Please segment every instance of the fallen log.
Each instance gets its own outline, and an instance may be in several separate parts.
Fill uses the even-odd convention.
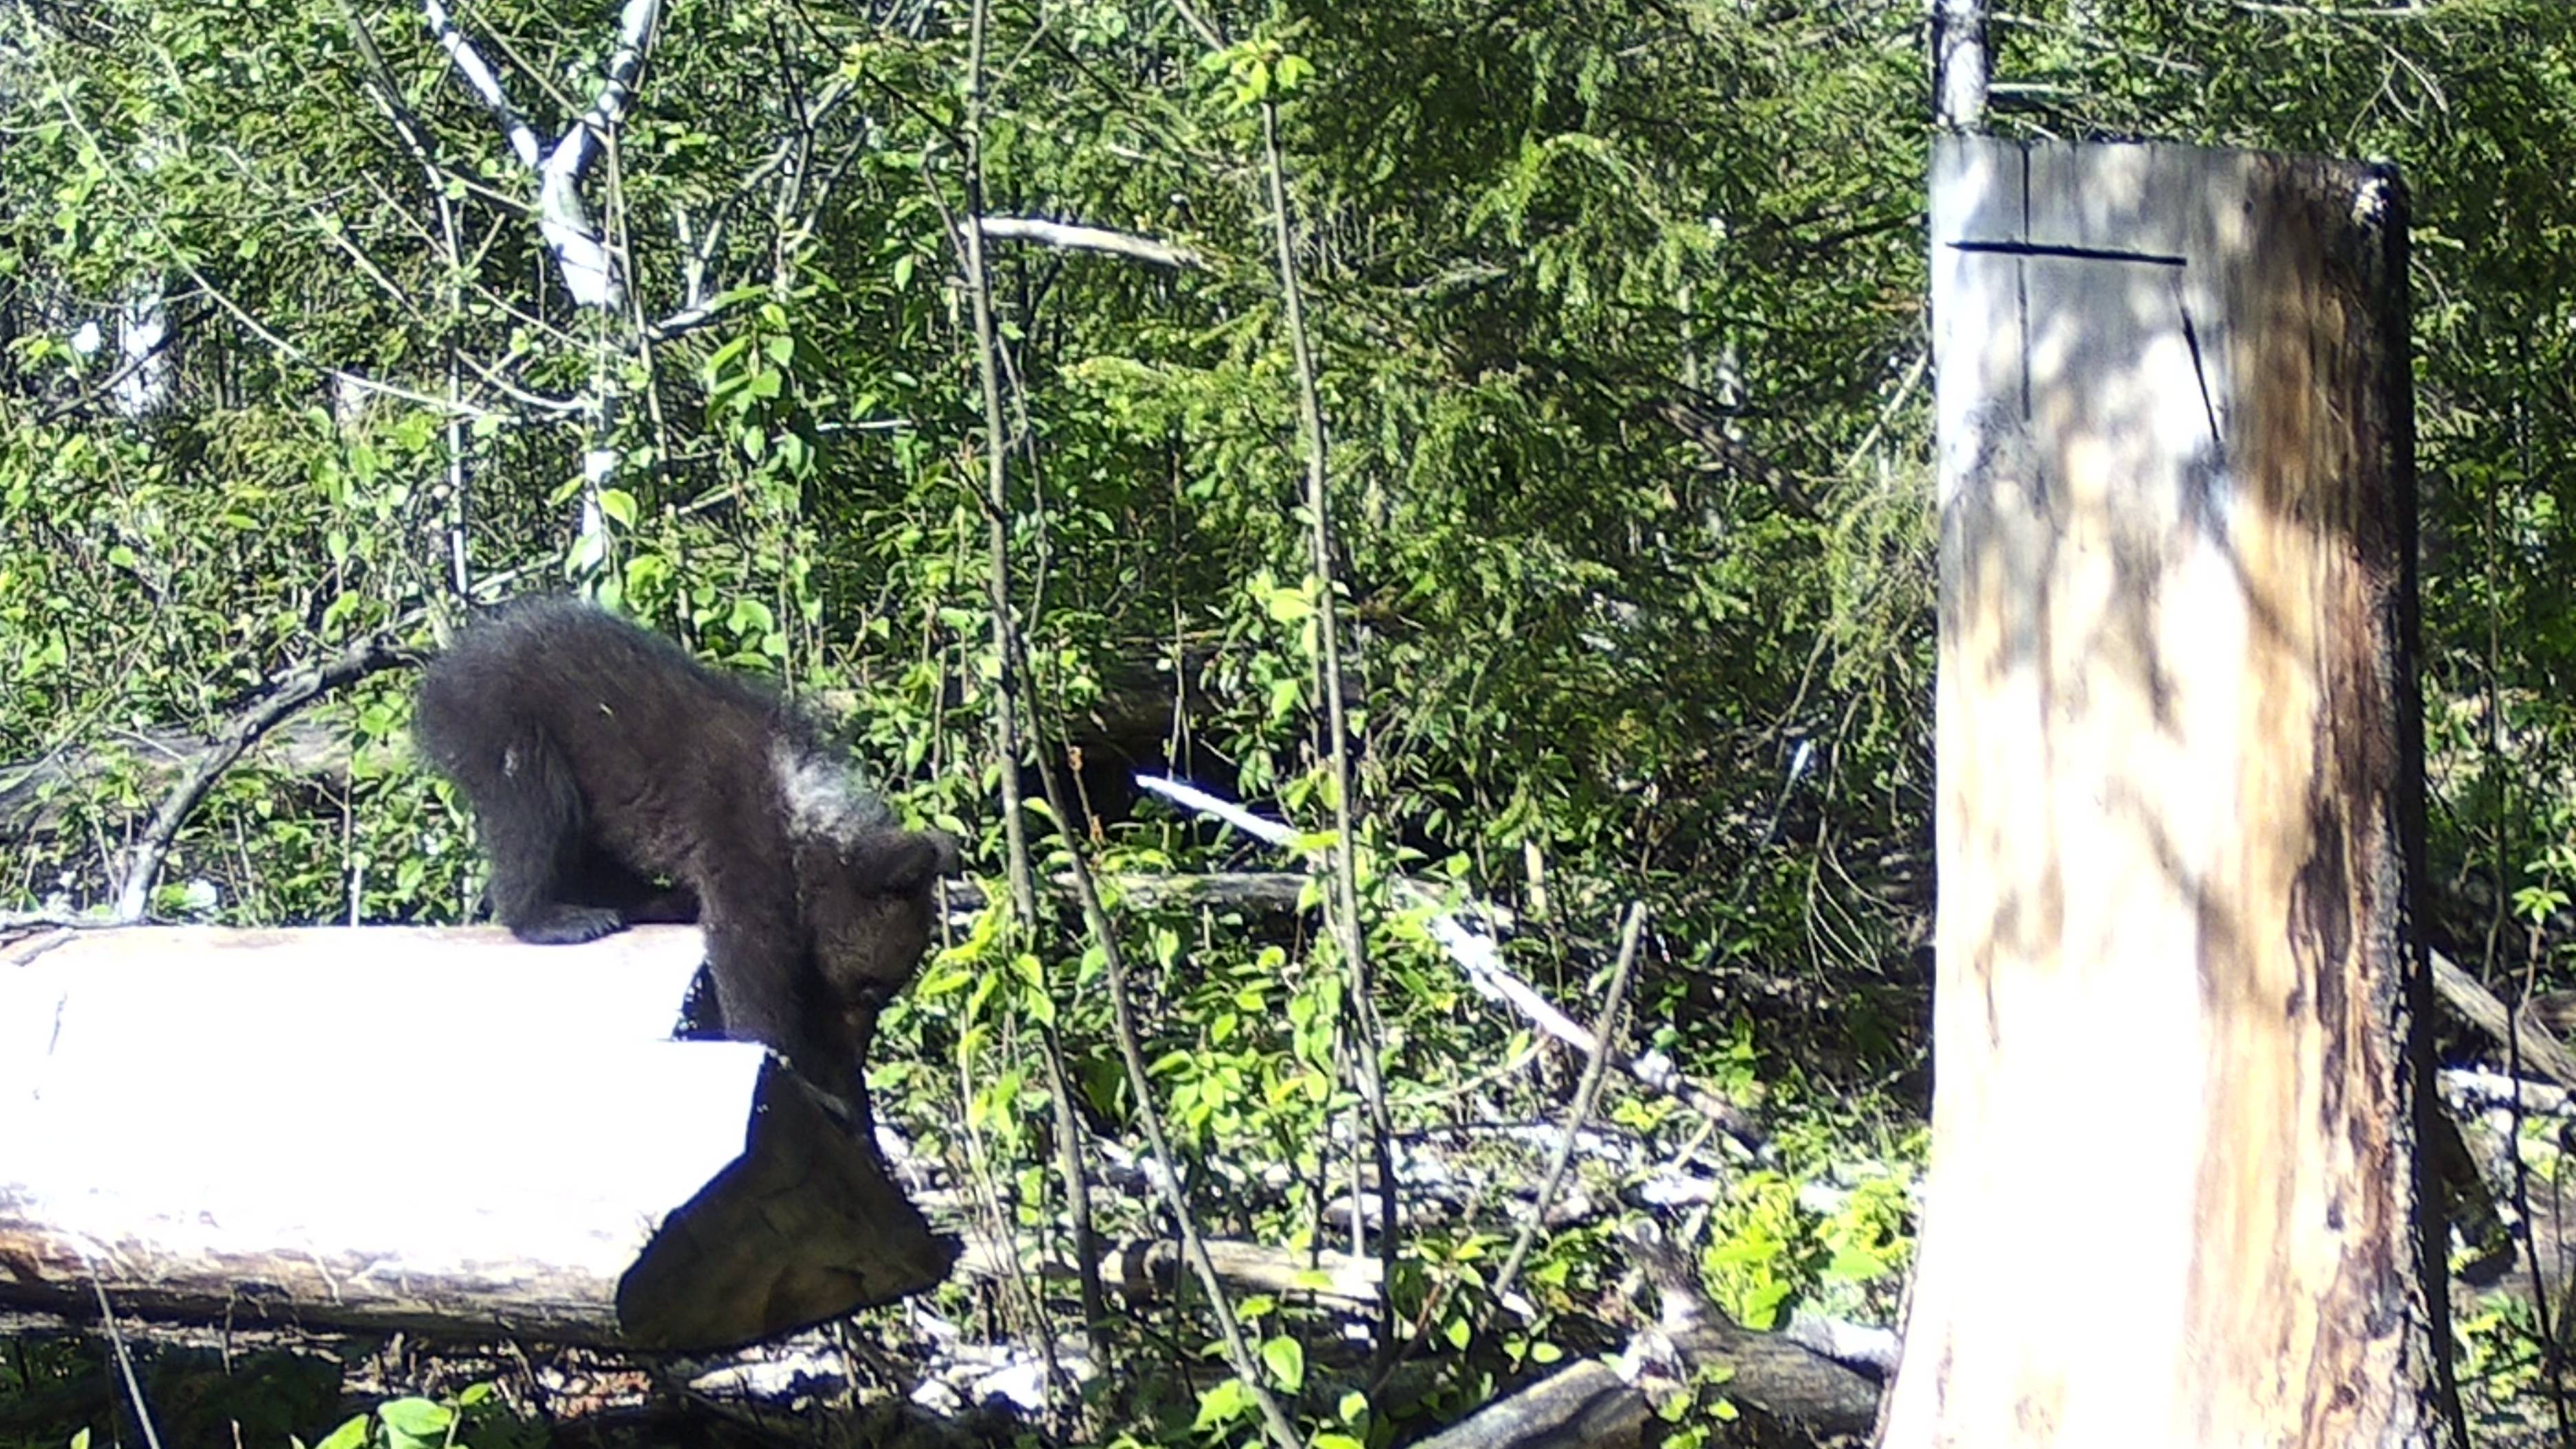
[[[1545,1034],[1581,1051],[1591,1051],[1592,1033],[1503,966],[1497,942],[1486,930],[1470,925],[1461,912],[1444,908],[1439,888],[1407,880],[1401,886],[1414,902],[1434,910],[1427,927],[1478,993],[1513,1006]],[[1748,1112],[1681,1074],[1660,1052],[1650,1051],[1615,1063],[1634,1080],[1679,1099],[1705,1116],[1759,1161],[1771,1153],[1766,1132]],[[1137,785],[1185,809],[1205,814],[1278,849],[1298,849],[1293,829],[1255,815],[1243,807],[1171,778],[1138,774]],[[1493,914],[1490,907],[1479,907],[1477,914]]]
[[[1688,1391],[1697,1372],[1714,1367],[1728,1371],[1721,1391],[1751,1414],[1757,1442],[1863,1436],[1871,1431],[1882,1390],[1878,1380],[1812,1350],[1789,1335],[1749,1331],[1734,1323],[1706,1297],[1688,1260],[1650,1229],[1637,1228],[1620,1235],[1660,1299],[1660,1320],[1637,1335],[1615,1365],[1603,1359],[1581,1359],[1422,1441],[1418,1449],[1573,1449],[1577,1446],[1641,1444],[1659,1397]]]
[[[1123,873],[1102,877],[1114,904],[1142,909],[1197,908],[1287,916],[1300,911],[1311,878],[1299,872],[1256,872]],[[62,909],[0,913],[0,930],[30,925],[55,925],[87,929],[120,925],[109,914]],[[964,927],[991,899],[978,881],[953,879],[941,882],[943,910],[953,924]],[[1046,882],[1053,890],[1070,897],[1069,876],[1057,875]]]
[[[1311,1300],[1320,1306],[1355,1315],[1371,1312],[1377,1300],[1381,1266],[1375,1260],[1338,1252],[1307,1253],[1237,1240],[1207,1239],[1205,1245],[1218,1277],[1234,1289]],[[1173,1294],[1180,1279],[1183,1252],[1177,1239],[1151,1238],[1103,1244],[1096,1258],[1103,1285],[1136,1302]],[[956,1265],[960,1274],[997,1280],[1016,1270],[1030,1257],[1019,1248],[986,1235],[969,1235]],[[1068,1281],[1075,1277],[1075,1266],[1048,1257],[1035,1268],[1042,1277]]]
[[[709,1348],[759,1339],[922,1290],[944,1278],[954,1255],[887,1175],[869,1131],[843,1124],[751,1043],[670,1040],[704,950],[693,927],[638,928],[583,946],[523,946],[497,930],[372,927],[269,931],[171,927],[58,933],[17,942],[0,961],[0,1303],[87,1317],[102,1289],[117,1310],[150,1316],[527,1337],[623,1348]]]
[[[2515,1048],[2530,1065],[2563,1087],[2576,1087],[2576,1058],[2530,1009],[2518,1015],[2480,982],[2438,950],[2429,952],[2434,988],[2462,1019],[2477,1027],[2500,1046]]]
[[[1654,1417],[1647,1399],[1605,1361],[1584,1358],[1524,1390],[1488,1404],[1455,1425],[1417,1443],[1416,1449],[1582,1449],[1587,1446],[1621,1449],[1642,1443],[1643,1429]]]

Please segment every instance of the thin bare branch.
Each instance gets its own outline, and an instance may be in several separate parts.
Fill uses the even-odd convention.
[[[1492,1308],[1512,1290],[1571,1162],[1576,1143],[1595,1106],[1625,1020],[1629,984],[1646,914],[1643,902],[1632,902],[1625,914],[1616,963],[1604,992],[1594,1037],[1589,1046],[1586,1066],[1534,1201],[1532,1211],[1486,1291],[1485,1306],[1476,1314],[1479,1326],[1491,1316]]]
[[[1264,95],[1261,106],[1264,171],[1272,215],[1277,268],[1293,361],[1305,464],[1305,497],[1309,526],[1310,568],[1316,584],[1318,678],[1325,709],[1326,747],[1336,839],[1330,856],[1333,886],[1327,920],[1347,964],[1355,1073],[1378,1174],[1383,1211],[1378,1226],[1379,1259],[1391,1282],[1401,1253],[1400,1232],[1392,1204],[1399,1190],[1391,1116],[1380,1066],[1386,1035],[1378,1016],[1365,932],[1359,917],[1349,720],[1341,661],[1336,586],[1339,576],[1332,528],[1328,480],[1328,443],[1313,345],[1305,314],[1275,97]],[[1378,1353],[1392,1353],[1396,1321],[1391,1301],[1381,1318]]]
[[[233,722],[165,799],[140,841],[119,895],[115,917],[129,924],[144,918],[152,888],[177,832],[220,774],[262,734],[319,695],[389,667],[416,662],[416,657],[387,634],[373,634],[352,644],[335,658],[282,679],[264,700]]]
[[[1431,889],[1409,881],[1399,881],[1398,893],[1433,911],[1427,928],[1480,994],[1513,1007],[1546,1035],[1579,1049],[1588,1049],[1592,1036],[1534,988],[1504,967],[1494,938],[1470,925],[1465,916],[1488,909],[1477,905],[1466,911],[1448,909]],[[1766,1135],[1748,1113],[1689,1080],[1659,1053],[1650,1052],[1619,1064],[1632,1079],[1689,1104],[1757,1157],[1768,1151]],[[1296,831],[1180,782],[1142,774],[1135,777],[1138,786],[1190,809],[1213,816],[1279,849],[1295,849]]]
[[[444,399],[328,365],[265,326],[212,281],[172,241],[148,206],[135,208],[169,264],[177,268],[203,294],[255,338],[287,358],[331,380],[362,391],[399,398],[442,414],[460,414],[466,417],[507,419],[509,415],[454,399]],[[103,175],[115,178],[126,174],[123,168],[108,164],[106,152],[84,118],[70,105],[70,91],[53,71],[49,51],[31,43],[31,49],[46,72],[57,107]]]
[[[985,426],[986,504],[989,549],[988,596],[997,673],[993,704],[993,726],[1003,810],[1007,874],[1019,940],[1034,940],[1038,923],[1035,889],[1019,775],[1024,682],[1011,591],[1009,458],[1000,375],[1000,341],[994,316],[990,275],[982,244],[984,72],[988,11],[986,0],[974,0],[971,10],[964,134],[966,213],[962,226],[949,216],[951,237],[965,269],[975,335],[977,373]],[[1106,1304],[1098,1270],[1099,1248],[1090,1195],[1082,1125],[1075,1110],[1060,1037],[1051,1022],[1042,1030],[1041,1047],[1054,1117],[1059,1174],[1064,1182],[1072,1224],[1086,1338],[1095,1363],[1107,1363]],[[1052,1393],[1053,1331],[1043,1323],[1036,1325],[1049,1360]]]
[[[1180,269],[1201,269],[1205,263],[1197,252],[1142,236],[1084,225],[1034,218],[990,216],[981,219],[980,228],[987,239],[1023,241],[1056,249],[1100,252],[1159,266]]]

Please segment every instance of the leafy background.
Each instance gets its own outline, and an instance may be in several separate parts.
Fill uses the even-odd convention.
[[[1258,96],[1277,100],[1327,423],[1362,835],[1377,868],[1454,881],[1518,913],[1515,966],[1569,1004],[1593,999],[1628,900],[1654,911],[1636,994],[1640,1038],[1773,1117],[1781,1167],[1742,1175],[1708,1220],[1702,1266],[1722,1305],[1761,1327],[1798,1302],[1886,1320],[1903,1269],[1926,1091],[1930,590],[1922,191],[1929,107],[1919,0],[1213,5],[1203,17],[1240,44],[1212,57],[1178,6],[1042,0],[994,9],[982,161],[990,212],[1081,221],[1189,248],[1189,267],[995,242],[1014,473],[1012,540],[1039,701],[1082,788],[1073,834],[1113,869],[1273,868],[1276,858],[1137,796],[1129,771],[1165,768],[1311,828],[1326,820],[1295,395],[1262,181]],[[537,588],[575,573],[709,657],[772,674],[838,718],[905,815],[959,829],[997,880],[1001,771],[991,745],[980,399],[949,221],[963,205],[964,6],[671,0],[630,113],[585,190],[632,286],[619,317],[572,308],[533,225],[527,179],[414,10],[306,0],[105,0],[11,8],[0,48],[0,759],[47,763],[12,790],[0,904],[81,908],[111,898],[123,849],[168,784],[164,750],[216,732],[274,677],[379,627],[426,645],[453,619],[459,540],[473,580]],[[2413,190],[2428,725],[2440,928],[2564,986],[2576,811],[2567,473],[2576,339],[2576,13],[2550,0],[2333,8],[2033,0],[1996,13],[1995,128],[2014,135],[2155,137],[2398,159]],[[227,777],[178,839],[155,910],[234,923],[461,920],[478,889],[464,817],[407,753],[405,679],[385,674],[325,701]],[[1318,1231],[1321,1142],[1344,1111],[1329,1046],[1340,976],[1321,936],[1164,907],[1127,913],[1149,993],[1147,1054],[1212,1223],[1289,1244]],[[982,934],[930,969],[879,1051],[888,1115],[998,1184],[1030,1223],[1057,1213],[1034,1026],[1062,1037],[1091,1128],[1115,1141],[1130,1125],[1091,955],[1070,918],[1019,947]],[[1401,1122],[1557,1112],[1579,1061],[1462,1085],[1521,1044],[1402,911],[1371,915]],[[544,135],[584,103],[615,36],[608,8],[487,0],[462,15]],[[1594,1312],[1608,1258],[1579,1231],[1556,1237],[1534,1282],[1549,1314]],[[576,545],[588,395],[620,395],[597,542]],[[1426,1236],[1409,1309],[1436,1315],[1490,1238]],[[1176,1374],[1114,1406],[1116,1433],[1177,1434],[1200,1412]],[[2474,1323],[2500,1401],[2528,1386],[2537,1360],[2509,1316]],[[1671,1103],[1613,1098],[1627,1130],[1677,1144],[1699,1125]],[[1221,1190],[1277,1162],[1290,1190],[1247,1208]],[[117,344],[150,322],[172,340],[127,378]],[[1492,1363],[1459,1370],[1450,1409],[1490,1390]],[[1137,1330],[1202,1341],[1186,1316]]]

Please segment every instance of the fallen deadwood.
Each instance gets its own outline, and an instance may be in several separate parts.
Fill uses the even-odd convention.
[[[1493,936],[1468,924],[1464,912],[1446,909],[1437,888],[1406,880],[1399,885],[1412,901],[1434,911],[1427,928],[1479,994],[1513,1007],[1543,1033],[1580,1051],[1590,1052],[1594,1036],[1503,965]],[[1713,1122],[1728,1138],[1759,1159],[1769,1151],[1767,1135],[1750,1113],[1683,1075],[1660,1053],[1651,1051],[1614,1062],[1631,1079],[1685,1102]],[[1297,849],[1295,832],[1279,822],[1262,819],[1242,807],[1170,778],[1139,774],[1136,784],[1185,808],[1211,816],[1278,849]]]
[[[231,762],[208,763],[231,746],[188,728],[157,725],[136,729],[101,730],[91,737],[61,742],[40,756],[0,761],[0,839],[43,841],[57,834],[67,822],[63,799],[104,776],[123,773],[137,797],[148,800],[165,798],[195,771],[220,774]],[[1155,758],[1175,707],[1171,681],[1158,652],[1154,658],[1125,661],[1115,668],[1119,683],[1068,726],[1075,732],[1066,747],[1111,758]],[[298,785],[323,789],[343,788],[352,774],[351,728],[343,721],[306,715],[270,719],[256,729],[246,756]],[[860,706],[855,692],[835,689],[818,691],[813,701],[829,720],[849,719]],[[415,637],[428,616],[414,610],[387,622],[381,633],[387,637]],[[370,763],[404,758],[407,746],[373,746],[364,751]],[[516,576],[513,570],[485,582],[499,584]],[[1193,654],[1192,670],[1204,662],[1204,654]]]
[[[379,928],[254,931],[172,928],[59,933],[0,960],[0,1302],[85,1317],[102,1288],[120,1313],[518,1337],[629,1348],[709,1347],[757,1339],[918,1291],[942,1279],[953,1256],[886,1174],[870,1135],[843,1127],[751,1044],[669,1040],[704,949],[693,928],[631,930],[585,946],[524,947],[497,930]],[[435,1089],[435,1110],[413,1119],[392,1110]]]
[[[2483,1301],[2544,1299],[2553,1305],[2553,1321],[2562,1322],[2576,1268],[2570,1229],[2576,1206],[2558,1186],[2558,1175],[2533,1162],[2518,1170],[2514,1158],[2522,1117],[2563,1111],[2576,1082],[2576,1061],[2531,1003],[2518,1013],[2440,951],[2431,951],[2430,962],[2435,990],[2452,1009],[2529,1069],[2550,1078],[2552,1086],[2495,1073],[2443,1071],[2439,1081],[2451,1114],[2442,1127],[2457,1159],[2447,1165],[2453,1223],[2483,1248],[2454,1287]],[[2517,1223],[2510,1225],[2498,1214],[2509,1209]]]
[[[1127,873],[1103,878],[1119,903],[1141,909],[1200,908],[1284,915],[1299,911],[1311,877],[1296,872],[1220,872],[1196,874]],[[0,930],[38,926],[57,926],[74,929],[100,929],[125,925],[110,914],[55,910],[0,912]],[[952,924],[964,928],[991,899],[981,884],[972,880],[943,881],[943,909]],[[1066,877],[1053,877],[1049,883],[1062,894],[1072,894]]]
[[[2532,1013],[2525,1011],[2517,1022],[2515,1013],[2481,983],[2439,951],[2431,951],[2431,965],[2435,989],[2460,1016],[2499,1044],[2517,1050],[2525,1061],[2562,1086],[2576,1088],[2576,1059]]]
[[[1693,1322],[1677,1326],[1669,1309],[1665,1330],[1685,1368],[1721,1366],[1729,1372],[1720,1390],[1732,1401],[1777,1424],[1796,1425],[1820,1435],[1866,1435],[1874,1425],[1882,1385],[1856,1369],[1808,1350],[1785,1334],[1761,1333],[1740,1328],[1703,1300]]]
[[[1733,1323],[1705,1297],[1687,1260],[1649,1229],[1622,1235],[1661,1300],[1661,1322],[1640,1334],[1616,1365],[1600,1359],[1584,1359],[1494,1403],[1421,1443],[1420,1449],[1569,1449],[1583,1445],[1641,1444],[1657,1397],[1687,1391],[1695,1375],[1711,1367],[1725,1370],[1722,1393],[1756,1419],[1756,1430],[1807,1439],[1868,1435],[1875,1421],[1881,1386],[1875,1379],[1805,1348],[1785,1335],[1751,1332]]]
[[[2564,1087],[2522,1080],[2497,1072],[2463,1068],[2444,1068],[2437,1075],[2444,1098],[2467,1110],[2502,1106],[2533,1114],[2567,1115],[2576,1100],[2576,1093]]]
[[[1243,910],[1275,914],[1293,913],[1299,909],[1311,878],[1297,872],[1224,872],[1200,874],[1118,874],[1102,878],[1112,902],[1141,908],[1190,907]],[[977,881],[946,881],[945,905],[953,916],[982,909],[988,897]],[[1074,893],[1069,875],[1050,878],[1054,890],[1067,897]]]
[[[1308,1253],[1240,1241],[1210,1239],[1205,1246],[1219,1278],[1232,1287],[1252,1292],[1310,1299],[1319,1305],[1356,1316],[1371,1311],[1377,1299],[1381,1266],[1374,1260],[1337,1252]],[[1103,1246],[1097,1258],[1102,1285],[1135,1301],[1171,1294],[1182,1268],[1180,1244],[1173,1239],[1129,1240]],[[969,1234],[956,1266],[962,1274],[996,1280],[1016,1271],[1026,1256],[1019,1247],[987,1236]],[[1076,1278],[1076,1266],[1049,1258],[1037,1270],[1044,1276],[1069,1282]]]
[[[1800,1310],[1780,1329],[1781,1338],[1815,1355],[1883,1379],[1895,1374],[1901,1352],[1901,1338],[1894,1329],[1827,1317]]]
[[[277,679],[256,706],[237,716],[190,767],[156,811],[133,850],[115,908],[116,919],[126,923],[141,922],[162,864],[183,823],[224,770],[262,736],[318,696],[384,670],[415,664],[419,656],[388,634],[373,634],[348,645],[332,657]]]
[[[1644,1428],[1655,1416],[1646,1398],[1607,1363],[1597,1359],[1583,1359],[1515,1394],[1492,1402],[1460,1422],[1417,1443],[1416,1449],[1578,1449],[1580,1445],[1620,1449],[1641,1443]]]
[[[2545,1285],[2552,1326],[2564,1326],[2572,1287],[2576,1287],[2576,1194],[2563,1185],[2555,1164],[2561,1153],[2549,1137],[2534,1139],[2525,1132],[2531,1118],[2555,1118],[2562,1138],[2576,1109],[2576,1094],[2557,1086],[2477,1070],[2445,1069],[2437,1075],[2442,1097],[2458,1127],[2459,1168],[2479,1191],[2475,1203],[2453,1202],[2452,1222],[2472,1247],[2471,1260],[2453,1277],[2453,1293],[2460,1302],[2533,1301]]]
[[[1754,1332],[1737,1325],[1707,1297],[1688,1258],[1651,1228],[1637,1227],[1622,1235],[1642,1273],[1655,1286],[1660,1302],[1660,1333],[1688,1374],[1716,1365],[1731,1371],[1722,1389],[1730,1399],[1774,1424],[1795,1425],[1822,1435],[1867,1435],[1876,1423],[1881,1387],[1879,1380],[1813,1351],[1788,1335]]]
[[[122,734],[114,744],[61,749],[40,757],[0,765],[0,837],[34,839],[49,835],[62,825],[62,809],[55,797],[109,771],[130,766],[136,773],[136,788],[145,798],[162,795],[221,748],[183,729],[157,728]],[[331,784],[346,782],[352,757],[346,728],[316,718],[288,720],[264,734],[250,750],[252,757],[293,778]]]

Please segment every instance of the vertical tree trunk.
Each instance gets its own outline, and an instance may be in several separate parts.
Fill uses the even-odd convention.
[[[2391,172],[2354,165],[2168,146],[2029,145],[1952,135],[1935,143],[1932,232],[1941,519],[1936,1080],[1932,1168],[1904,1362],[1888,1404],[1887,1445],[2398,1445],[2440,1438],[2445,1320],[2438,1208],[2418,1177],[2425,978],[2408,911],[2421,860],[2420,727],[2413,660],[2414,538],[2403,193]]]
[[[1932,11],[1932,46],[1935,125],[1945,131],[1972,130],[1983,123],[1989,95],[1990,73],[1986,7],[1982,0],[1934,0]]]

